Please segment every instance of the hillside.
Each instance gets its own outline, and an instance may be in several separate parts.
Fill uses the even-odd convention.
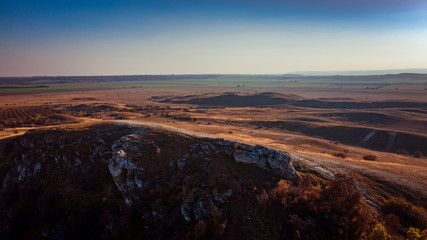
[[[300,236],[319,239],[329,239],[333,236],[342,239],[356,239],[370,230],[374,220],[373,210],[361,201],[361,196],[352,180],[340,175],[330,180],[306,175],[295,171],[291,157],[286,153],[259,146],[255,146],[219,139],[198,137],[157,129],[119,124],[99,124],[76,128],[57,128],[49,130],[32,130],[21,136],[0,140],[0,176],[2,183],[0,190],[0,227],[0,238],[5,239],[174,239],[278,239]]]

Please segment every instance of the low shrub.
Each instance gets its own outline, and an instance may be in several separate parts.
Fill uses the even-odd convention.
[[[421,207],[414,206],[414,205],[401,198],[392,198],[384,203],[383,207],[387,213],[396,215],[399,219],[401,224],[408,227],[413,226],[418,228],[423,229],[427,228],[427,214],[426,210]]]
[[[348,155],[344,152],[337,152],[332,154],[335,155],[333,156],[339,157],[343,159],[345,159],[347,156]]]
[[[399,219],[396,215],[392,214],[387,214],[384,220],[385,226],[388,232],[395,232],[400,227],[400,223]]]
[[[301,179],[296,187],[292,187],[284,180],[280,181],[276,187],[259,195],[258,199],[260,206],[260,215],[264,223],[273,232],[275,236],[289,236],[289,239],[357,239],[368,234],[374,221],[372,216],[361,199],[361,195],[357,190],[355,182],[351,178],[338,174],[333,180],[329,182],[323,187],[315,187],[311,182],[311,178],[306,176]]]
[[[377,156],[372,154],[366,154],[368,155],[364,155],[363,158],[364,160],[375,161],[377,158]]]
[[[407,240],[427,240],[427,229],[421,232],[420,229],[414,228],[412,227],[411,226],[407,232]]]
[[[383,224],[379,223],[379,225],[378,223],[370,234],[369,233],[368,239],[371,240],[387,240],[391,239],[391,237],[387,232],[385,227]]]
[[[414,153],[414,157],[417,158],[421,158],[423,155],[421,151],[415,151]]]
[[[409,154],[407,150],[403,148],[401,148],[397,150],[396,153],[400,154],[404,154],[405,155]]]

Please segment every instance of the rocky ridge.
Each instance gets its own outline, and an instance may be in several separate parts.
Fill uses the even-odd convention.
[[[156,238],[160,236],[165,237],[194,225],[197,221],[211,217],[213,211],[226,212],[238,205],[237,199],[248,182],[260,186],[269,181],[274,182],[282,178],[293,180],[298,179],[289,154],[260,146],[253,146],[221,139],[201,138],[144,127],[137,128],[123,125],[99,125],[80,130],[32,131],[19,137],[0,141],[0,178],[2,182],[0,192],[1,200],[0,215],[4,216],[0,221],[0,236],[20,238],[21,234],[29,234],[36,237],[43,236],[47,239],[86,238],[90,233],[97,234],[119,235],[127,229],[122,227],[123,221],[137,222],[144,228],[131,237],[136,237],[140,234],[155,234]],[[19,209],[33,209],[24,216]],[[32,230],[34,222],[40,225]]]

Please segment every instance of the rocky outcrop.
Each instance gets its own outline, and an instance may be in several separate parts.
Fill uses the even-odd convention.
[[[213,212],[225,212],[240,205],[245,186],[256,183],[260,186],[267,181],[274,181],[279,178],[297,179],[288,154],[259,146],[253,146],[220,139],[208,138],[200,138],[153,128],[122,125],[100,125],[78,130],[58,129],[46,131],[42,130],[30,131],[22,136],[6,140],[0,140],[0,217],[0,237],[20,239],[25,237],[17,229],[27,229],[36,238],[54,239],[59,235],[74,239],[82,239],[85,233],[91,229],[98,231],[94,236],[100,233],[113,233],[121,237],[123,223],[131,223],[144,233],[157,232],[167,229],[171,233],[184,230],[200,221],[206,221],[211,218]],[[29,211],[22,215],[21,209],[35,209],[38,211]],[[25,225],[15,227],[17,222]],[[30,228],[37,225],[37,231]],[[131,235],[126,238],[145,235]],[[163,238],[171,238],[169,234]],[[177,224],[182,226],[175,228]]]
[[[264,169],[271,169],[283,177],[287,179],[294,180],[298,177],[292,165],[292,161],[290,155],[283,152],[272,149],[267,148],[259,145],[254,146],[243,144],[235,144],[235,149],[233,154],[234,158],[237,162],[241,162],[250,164],[254,164]]]
[[[180,209],[183,216],[186,221],[196,220],[196,221],[202,218],[210,215],[211,211],[215,208],[215,204],[212,200],[212,196],[210,194],[199,189],[194,189],[186,198],[183,203]]]
[[[142,136],[142,132],[140,130],[137,135],[135,133],[121,137],[119,140],[115,141],[111,147],[113,153],[111,157],[108,162],[108,168],[118,189],[123,193],[124,198],[127,205],[132,205],[132,198],[139,199],[140,197],[136,190],[143,188],[144,182],[140,179],[142,179],[144,169],[138,166],[132,162],[132,157],[128,154],[134,151],[138,150],[137,146],[140,142]]]
[[[253,165],[278,175],[283,178],[290,180],[296,180],[298,177],[292,165],[292,160],[288,154],[272,149],[267,148],[259,145],[253,146],[221,139],[201,138],[202,142],[193,143],[189,147],[189,151],[171,160],[168,164],[169,168],[177,169],[179,171],[185,171],[192,160],[207,162],[213,161],[213,156],[222,155],[228,155],[236,162]],[[145,144],[143,140],[147,133],[142,130],[135,130],[132,134],[121,137],[119,140],[115,141],[112,147],[113,154],[108,164],[109,170],[117,186],[123,194],[127,204],[132,204],[132,200],[140,199],[139,194],[144,188],[144,184],[150,184],[143,182],[144,168],[133,163],[131,155],[140,152]],[[215,189],[212,193],[196,189],[184,198],[180,209],[183,217],[187,221],[195,221],[207,216],[218,205],[224,204],[232,194],[231,189],[220,195]],[[155,214],[155,218],[159,218],[159,214]]]

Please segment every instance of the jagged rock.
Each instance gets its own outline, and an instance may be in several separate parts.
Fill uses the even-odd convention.
[[[104,144],[105,144],[105,141],[100,137],[98,137],[95,139],[97,143]]]
[[[241,150],[236,150],[233,155],[235,160],[238,162],[241,162],[253,164],[260,165],[261,167],[265,167],[265,162],[263,166],[262,163],[260,160],[260,156],[252,152]]]
[[[86,218],[85,214],[94,214],[94,227],[101,223],[104,230],[119,235],[119,227],[123,220],[138,224],[139,230],[149,232],[159,226],[177,230],[169,224],[185,219],[186,224],[190,225],[210,217],[213,210],[217,208],[223,211],[239,203],[241,195],[240,182],[252,182],[253,172],[258,176],[266,175],[273,180],[272,174],[278,173],[290,180],[294,172],[290,159],[286,153],[276,151],[259,146],[253,146],[220,139],[202,138],[148,128],[138,128],[121,125],[102,125],[87,129],[75,131],[60,130],[40,131],[10,140],[14,147],[1,162],[0,177],[2,184],[0,191],[27,193],[31,198],[29,205],[38,203],[37,210],[50,215],[50,207],[54,207],[55,213],[62,214],[57,217],[66,228],[78,221]],[[47,230],[41,229],[40,234],[45,233],[49,237],[54,235],[56,225],[49,225]],[[238,168],[244,164],[252,164],[260,168],[250,168],[250,172],[243,172]],[[19,201],[7,206],[10,210],[18,204],[27,204],[19,194]],[[78,208],[76,215],[64,207]],[[6,148],[6,141],[0,141],[0,147]],[[127,218],[130,211],[133,218]],[[157,147],[161,149],[160,153],[156,151]],[[39,216],[30,216],[37,220]],[[9,216],[15,221],[14,215]],[[266,169],[274,171],[262,171]]]
[[[40,173],[41,169],[41,165],[42,166],[39,162],[37,162],[34,167],[33,171],[33,175],[36,176]]]
[[[221,138],[214,139],[206,138],[200,138],[204,140],[209,140],[213,142],[215,144],[222,146],[229,147],[234,145],[234,142],[227,140],[225,140]]]
[[[228,190],[221,194],[215,189],[214,190],[213,188],[212,193],[214,197],[214,200],[220,204],[224,204],[232,195],[233,194],[233,190],[232,189],[228,189]]]
[[[181,209],[181,212],[184,218],[187,222],[191,221],[192,217],[192,215],[191,206],[186,204],[183,204],[180,209]]]
[[[177,160],[177,167],[181,170],[183,170],[185,166],[189,156],[190,155],[186,154],[184,156]]]
[[[210,199],[198,199],[200,200],[196,202],[193,207],[193,216],[196,221],[205,217],[209,216],[211,212],[215,207],[215,206],[212,200]]]
[[[186,221],[190,221],[192,220],[196,221],[210,215],[211,211],[215,208],[215,204],[212,200],[211,195],[199,189],[194,189],[190,194],[184,201],[181,207],[181,212]]]
[[[25,166],[20,165],[17,167],[17,171],[19,175],[18,178],[19,181],[23,181],[26,176],[26,172],[27,168],[26,170]]]
[[[172,162],[169,162],[168,166],[171,168],[174,168],[175,166],[175,161],[170,161]]]
[[[289,155],[283,152],[271,149],[259,145],[253,146],[239,143],[235,145],[235,150],[233,154],[235,161],[244,163],[253,164],[265,169],[269,167],[270,168],[281,175],[283,177],[287,179],[294,180],[298,177],[292,165],[292,161]]]

